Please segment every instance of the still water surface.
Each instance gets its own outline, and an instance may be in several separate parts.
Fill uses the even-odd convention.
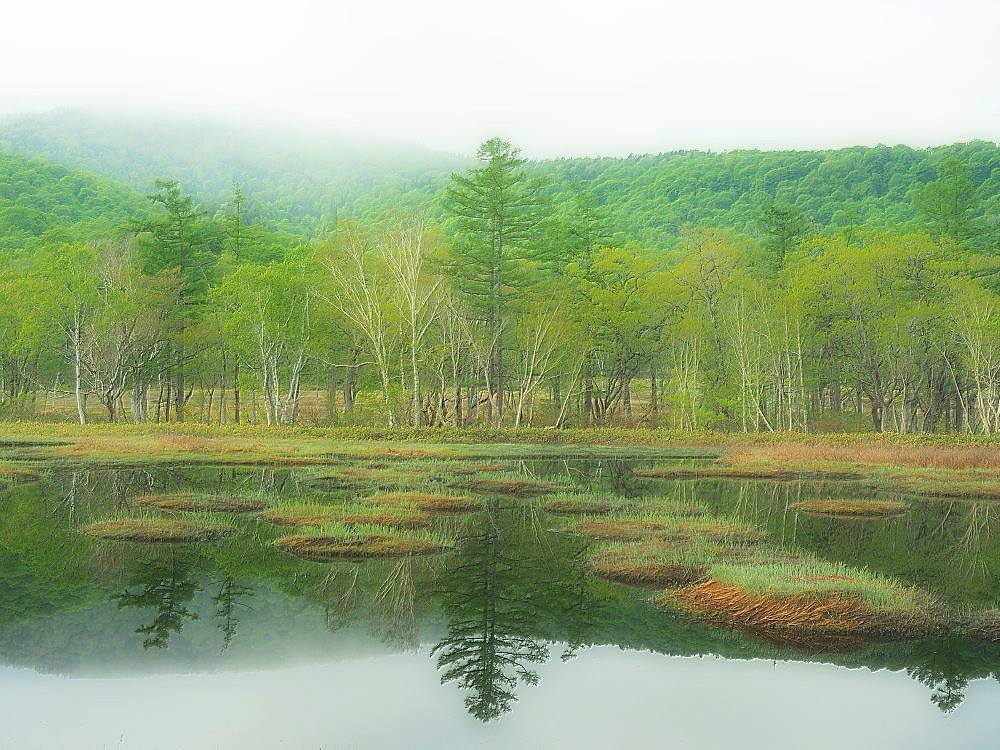
[[[1000,647],[958,638],[871,644],[843,653],[796,651],[655,610],[644,601],[650,593],[596,579],[583,570],[588,541],[550,531],[563,521],[542,511],[537,501],[490,498],[482,512],[435,521],[460,544],[445,556],[350,564],[306,563],[272,548],[268,542],[287,531],[240,516],[241,536],[221,543],[159,547],[95,541],[74,531],[81,524],[131,506],[135,496],[152,492],[238,490],[280,499],[336,501],[339,497],[307,488],[304,469],[182,467],[58,472],[41,482],[6,489],[0,502],[0,748],[589,748],[666,746],[684,748],[1000,748]],[[649,461],[526,461],[519,466],[527,475],[629,495],[659,494],[688,499],[761,525],[774,540],[916,582],[962,606],[990,606],[1000,598],[1000,505],[912,500],[909,514],[879,521],[845,521],[793,513],[788,504],[809,497],[845,496],[845,488],[804,483],[642,481],[630,473]]]

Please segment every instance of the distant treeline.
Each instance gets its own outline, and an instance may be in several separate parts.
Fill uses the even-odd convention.
[[[311,236],[268,229],[256,217],[257,197],[236,186],[226,201],[207,210],[176,181],[156,181],[145,198],[115,183],[25,157],[0,157],[0,247],[6,255],[0,277],[0,399],[8,416],[94,419],[96,404],[108,420],[449,425],[528,425],[635,424],[759,431],[847,429],[996,432],[1000,427],[1000,270],[984,165],[994,146],[951,147],[969,159],[947,158],[903,187],[888,179],[880,205],[899,207],[899,224],[880,228],[870,215],[839,222],[858,202],[822,214],[802,201],[819,193],[815,167],[793,182],[803,188],[781,193],[791,174],[777,175],[762,191],[749,175],[727,184],[751,231],[671,222],[668,206],[657,218],[667,240],[631,241],[612,203],[630,204],[656,185],[647,179],[630,186],[616,169],[629,165],[653,173],[657,163],[685,163],[694,174],[705,159],[783,163],[784,154],[678,155],[607,162],[607,183],[584,179],[590,161],[552,162],[568,179],[554,182],[540,165],[525,163],[511,144],[495,139],[482,145],[476,166],[451,176],[446,186],[421,202],[401,199],[361,220],[341,218]],[[864,158],[877,149],[796,155],[799,159]],[[683,191],[675,198],[710,215],[711,204]],[[847,188],[830,173],[826,198]],[[68,394],[71,411],[53,408],[58,393]],[[874,185],[886,174],[857,166]],[[886,154],[936,154],[890,149]]]

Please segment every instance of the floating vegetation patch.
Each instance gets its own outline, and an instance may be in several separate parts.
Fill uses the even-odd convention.
[[[220,540],[234,535],[237,531],[234,527],[222,524],[195,521],[145,518],[107,520],[90,524],[79,529],[85,534],[107,540],[149,543],[177,543],[204,542]]]
[[[39,473],[26,469],[15,467],[4,467],[0,469],[0,485],[5,485],[29,483],[39,480],[41,476]]]
[[[633,475],[644,478],[688,480],[712,478],[740,479],[747,480],[793,481],[802,480],[845,481],[861,480],[864,476],[858,472],[838,471],[822,471],[798,470],[778,467],[764,466],[758,467],[713,465],[705,467],[665,467],[635,470]]]
[[[910,508],[907,504],[895,501],[861,500],[851,500],[811,500],[792,503],[789,507],[797,511],[845,519],[859,519],[892,517],[903,513]]]
[[[359,502],[377,505],[384,505],[415,509],[429,513],[457,513],[474,511],[481,507],[481,503],[476,499],[469,496],[412,492],[396,492],[365,497]]]
[[[263,520],[276,525],[287,526],[319,526],[334,523],[342,523],[348,525],[378,525],[398,529],[416,529],[429,527],[430,523],[425,514],[403,508],[373,508],[369,506],[354,505],[346,506],[333,506],[317,504],[295,504],[281,506],[263,511],[258,516]]]
[[[483,477],[473,477],[449,483],[452,488],[469,490],[478,494],[501,495],[524,499],[540,496],[558,491],[559,487],[553,483],[535,480]]]
[[[400,471],[426,476],[449,477],[491,473],[512,472],[517,471],[517,466],[501,463],[488,463],[474,462],[467,460],[418,460],[401,462],[395,466]],[[389,468],[393,464],[388,463],[379,465],[380,468]]]
[[[379,525],[349,526],[344,524],[329,524],[295,536],[283,537],[272,543],[277,547],[300,558],[316,562],[359,561],[369,559],[401,557],[442,553],[452,548],[450,542],[439,535],[420,530],[402,531]]]
[[[428,458],[449,457],[458,455],[455,450],[443,447],[431,447],[418,449],[414,448],[404,448],[400,449],[389,446],[373,446],[365,451],[365,455],[375,458],[395,458],[399,459],[414,458]]]
[[[712,566],[705,581],[683,589],[665,592],[656,598],[661,605],[679,608],[732,627],[758,632],[778,629],[878,636],[914,636],[929,633],[935,627],[934,603],[929,595],[868,571],[836,563],[811,560],[804,562],[752,565],[725,563]]]
[[[227,512],[234,513],[257,512],[266,507],[266,501],[258,497],[245,497],[230,495],[187,493],[149,495],[137,497],[136,502],[141,505],[169,511],[208,512]]]
[[[698,540],[712,540],[728,544],[754,544],[763,540],[764,535],[758,528],[728,518],[712,516],[673,516],[659,510],[643,512],[623,512],[613,517],[581,518],[560,531],[608,541],[632,541],[651,540],[680,542]]]
[[[426,477],[411,473],[405,473],[390,469],[383,469],[359,467],[340,470],[326,475],[312,478],[306,482],[307,486],[317,490],[333,492],[357,488],[366,485],[380,487],[396,487],[425,481]]]
[[[883,489],[920,496],[951,499],[982,499],[995,500],[1000,499],[1000,481],[995,481],[975,479],[959,479],[951,480],[904,476],[889,476],[889,482]]]

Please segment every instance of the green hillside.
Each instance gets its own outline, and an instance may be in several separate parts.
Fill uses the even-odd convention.
[[[142,195],[108,178],[70,169],[43,159],[0,153],[0,250],[12,251],[32,246],[40,240],[81,239],[107,230],[127,220],[148,213],[148,203]]]
[[[432,202],[447,183],[449,173],[465,169],[472,161],[468,157],[432,151],[415,145],[305,130],[269,129],[132,115],[124,116],[64,110],[12,118],[0,124],[0,150],[44,157],[65,165],[102,174],[146,193],[156,178],[176,179],[211,209],[229,201],[235,181],[249,198],[250,219],[272,228],[308,236],[329,225],[337,214],[370,218],[401,206]],[[911,202],[914,189],[936,177],[939,166],[954,158],[966,164],[976,192],[975,219],[990,236],[1000,215],[1000,150],[995,143],[979,141],[924,149],[896,146],[861,147],[816,151],[736,151],[725,153],[686,151],[621,158],[554,159],[530,163],[529,173],[548,180],[553,204],[560,204],[579,186],[587,189],[607,208],[614,227],[628,239],[653,247],[669,246],[682,224],[729,227],[752,235],[760,208],[773,202],[801,208],[819,230],[856,225],[920,229],[926,224]]]

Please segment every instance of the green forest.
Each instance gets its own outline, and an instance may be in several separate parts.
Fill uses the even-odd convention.
[[[67,111],[0,122],[0,285],[0,407],[7,418],[78,421],[527,426],[635,425],[740,431],[996,432],[1000,427],[1000,235],[1000,149],[979,141],[920,150],[902,146],[813,151],[682,152],[615,158],[526,161],[512,143],[492,138],[471,159],[398,144],[169,123],[109,119]]]

